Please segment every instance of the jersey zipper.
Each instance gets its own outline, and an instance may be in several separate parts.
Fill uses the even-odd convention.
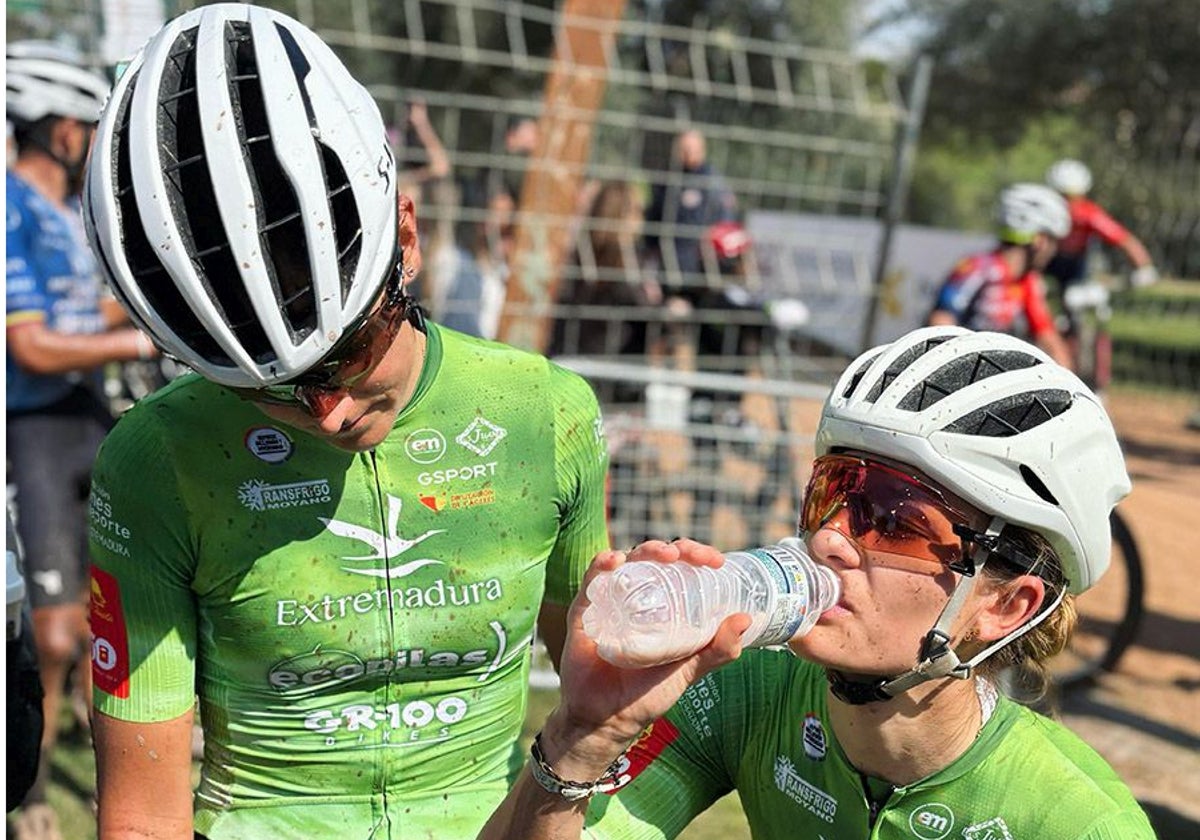
[[[873,793],[866,774],[858,773],[860,782],[868,809],[868,829],[869,833],[873,831],[876,825],[879,815],[897,789],[892,786],[888,786],[885,793],[881,796],[877,796]]]
[[[388,778],[392,757],[388,748],[378,749],[379,763],[378,790],[380,797],[382,812],[379,822],[371,829],[370,840],[382,840],[392,837],[393,828],[390,817],[388,790]],[[385,536],[385,546],[388,533],[388,516],[384,490],[381,483],[376,449],[372,449],[368,451],[371,480],[374,484],[379,528],[379,533]],[[389,653],[396,650],[396,630],[394,613],[390,608],[386,613],[385,648]],[[392,679],[390,671],[385,678],[384,700],[386,706],[392,699]],[[385,547],[384,566],[389,572],[394,558],[387,556]],[[390,577],[380,578],[384,586],[389,585]]]

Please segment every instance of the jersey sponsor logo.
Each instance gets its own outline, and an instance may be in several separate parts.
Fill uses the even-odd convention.
[[[468,651],[439,651],[422,648],[398,649],[391,656],[365,659],[350,651],[316,648],[312,652],[298,655],[278,662],[268,671],[268,682],[272,688],[282,692],[298,687],[302,690],[332,683],[351,683],[362,678],[374,680],[381,676],[403,671],[458,669],[469,671],[480,670],[478,681],[485,682],[502,663],[508,651],[507,630],[501,622],[492,619],[488,624],[495,636],[495,644]]]
[[[449,696],[433,702],[421,698],[404,703],[395,702],[379,707],[363,704],[352,704],[336,709],[316,710],[305,716],[304,725],[306,729],[325,736],[325,746],[416,746],[448,740],[451,736],[451,726],[463,720],[469,712],[469,705],[463,697]],[[351,737],[339,740],[338,735]]]
[[[709,720],[709,712],[719,703],[719,692],[714,681],[707,676],[686,690],[677,703],[687,722],[695,732],[703,738],[713,737],[713,729]]]
[[[439,512],[445,509],[457,510],[493,504],[497,498],[493,488],[483,488],[478,490],[463,493],[449,494],[443,493],[436,495],[423,495],[419,497],[420,503],[434,512]]]
[[[286,433],[276,427],[253,427],[246,432],[244,443],[248,451],[257,458],[267,463],[276,464],[284,462],[291,456],[294,447],[293,443]]]
[[[125,700],[129,697],[129,679],[130,673],[127,632],[121,601],[119,586],[116,578],[93,565],[90,569],[90,621],[93,638],[92,655],[94,685],[109,694]]]
[[[276,625],[296,627],[306,624],[319,624],[356,615],[364,615],[380,611],[435,608],[447,606],[470,606],[499,601],[503,598],[503,586],[499,577],[457,584],[447,583],[440,579],[427,586],[412,586],[403,588],[373,589],[342,596],[326,595],[309,603],[292,599],[276,600]]]
[[[967,840],[1014,840],[1004,820],[1000,817],[996,817],[981,823],[978,823],[963,829],[962,836]]]
[[[409,458],[413,461],[420,464],[433,464],[440,460],[446,451],[446,442],[444,437],[439,431],[429,428],[423,428],[410,433],[405,440],[405,450]]]
[[[328,479],[317,479],[290,483],[272,484],[257,479],[244,482],[237,490],[239,500],[244,507],[257,511],[275,510],[328,503],[333,499]]]
[[[356,540],[370,548],[372,553],[355,556],[342,556],[342,560],[353,561],[394,560],[431,536],[444,533],[444,529],[432,529],[412,539],[405,538],[397,532],[403,505],[402,499],[388,494],[387,533],[383,534],[366,527],[334,519],[318,517],[330,532],[338,536]],[[441,565],[442,561],[429,558],[421,558],[408,561],[393,567],[389,565],[382,569],[342,567],[348,573],[391,579],[406,577],[420,568],[431,565]]]
[[[626,752],[624,765],[618,768],[622,787],[636,777],[658,757],[680,735],[678,730],[667,718],[659,718],[646,727]]]
[[[834,797],[802,778],[791,760],[784,756],[776,756],[774,768],[774,780],[777,787],[783,794],[823,821],[832,824],[839,804]]]
[[[131,537],[131,530],[115,518],[108,492],[98,484],[93,483],[88,503],[89,537],[94,543],[115,554],[126,557],[130,556],[127,542]]]
[[[461,466],[422,472],[417,475],[418,483],[424,486],[450,484],[457,482],[471,481],[482,478],[488,478],[495,475],[497,462],[492,461],[465,465]]]
[[[910,829],[914,835],[922,840],[941,840],[949,835],[954,825],[955,820],[953,813],[949,807],[940,803],[928,803],[917,808],[910,814],[909,825]]]
[[[454,439],[461,445],[481,457],[487,456],[500,442],[507,434],[507,430],[500,426],[482,417],[477,417]]]
[[[802,727],[802,740],[805,754],[809,758],[816,761],[823,760],[827,752],[827,741],[822,722],[816,714],[810,713],[805,716]]]

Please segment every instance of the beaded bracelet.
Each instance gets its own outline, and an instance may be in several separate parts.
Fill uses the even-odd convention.
[[[623,752],[613,761],[599,778],[592,782],[567,781],[556,773],[546,760],[540,744],[541,731],[533,739],[530,750],[532,759],[531,770],[534,778],[544,790],[569,801],[576,801],[589,798],[596,793],[611,793],[629,782],[627,752]]]

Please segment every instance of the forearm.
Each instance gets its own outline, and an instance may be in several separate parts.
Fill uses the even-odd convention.
[[[31,325],[9,330],[8,335],[9,351],[21,367],[33,373],[45,375],[54,375],[77,371],[91,370],[111,361],[128,361],[151,358],[157,354],[149,339],[135,329],[123,328],[104,333],[75,335],[57,332],[40,325]]]
[[[116,720],[100,712],[94,715],[93,731],[97,762],[98,840],[193,840],[193,824],[191,780],[191,735],[193,712],[189,712],[179,718],[168,722],[143,724]]]
[[[572,800],[546,789],[534,777],[530,758],[509,794],[479,834],[479,840],[505,840],[518,837],[528,840],[578,840],[581,836],[590,797]],[[627,747],[626,736],[593,729],[569,734],[570,727],[560,706],[548,719],[539,737],[544,759],[558,778],[586,783],[601,778]]]
[[[1036,344],[1049,355],[1057,363],[1069,369],[1074,369],[1074,364],[1067,344],[1055,330],[1049,330],[1036,337]]]
[[[1149,253],[1143,244],[1137,237],[1130,235],[1125,241],[1122,246],[1123,250],[1136,269],[1152,264],[1152,259]]]

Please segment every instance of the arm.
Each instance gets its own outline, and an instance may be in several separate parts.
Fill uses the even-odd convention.
[[[650,668],[620,669],[598,658],[595,645],[582,630],[582,615],[587,606],[586,586],[598,573],[615,569],[628,559],[624,552],[604,551],[596,557],[569,612],[566,642],[563,654],[561,700],[542,728],[541,743],[546,761],[560,778],[583,781],[597,779],[651,722],[667,712],[688,686],[710,671],[737,658],[740,652],[740,636],[750,622],[744,613],[725,619],[712,642],[690,658]],[[586,801],[570,802],[543,789],[526,767],[513,788],[479,835],[479,840],[502,840],[519,837],[525,840],[573,840],[580,837],[587,809]],[[723,561],[716,549],[688,540],[680,540],[670,544],[657,541],[642,544],[629,553],[628,560],[684,561],[704,565],[717,566]]]
[[[447,153],[428,118],[427,109],[424,100],[416,100],[409,106],[409,121],[428,156],[428,162],[426,166],[416,170],[411,174],[418,182],[446,177],[450,171],[450,161]]]
[[[134,328],[122,328],[110,332],[94,334],[68,334],[49,329],[41,319],[14,323],[6,329],[8,351],[22,368],[37,374],[59,374],[72,371],[93,369],[111,361],[128,361],[153,358],[157,353],[151,341]]]
[[[193,710],[174,719],[156,723],[138,723],[119,720],[97,711],[93,716],[92,733],[96,752],[99,840],[188,840],[192,839],[191,743]]]
[[[560,670],[561,659],[566,640],[568,607],[548,602],[544,602],[540,608],[538,622],[538,632],[546,647],[556,673]]]
[[[958,321],[956,316],[952,312],[942,309],[935,309],[930,314],[927,325],[930,326],[952,326],[957,325]]]
[[[1059,364],[1069,369],[1074,369],[1074,364],[1067,344],[1056,330],[1049,330],[1037,335],[1035,340],[1037,345]]]

